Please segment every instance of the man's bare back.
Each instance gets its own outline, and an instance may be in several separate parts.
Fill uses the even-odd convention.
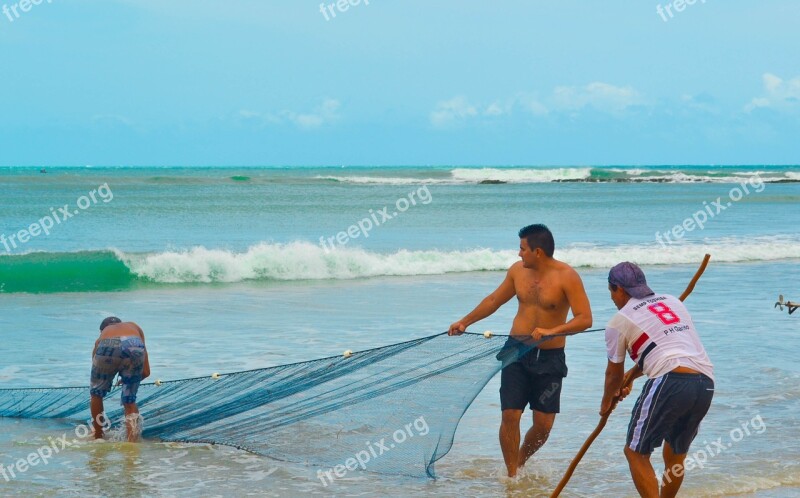
[[[98,341],[103,339],[121,337],[139,337],[144,339],[144,335],[142,330],[136,323],[130,322],[123,322],[121,323],[113,324],[106,327],[102,331]]]

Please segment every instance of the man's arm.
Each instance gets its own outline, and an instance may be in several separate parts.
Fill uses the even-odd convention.
[[[608,363],[605,376],[605,387],[600,410],[600,415],[603,416],[610,412],[614,407],[614,399],[619,393],[622,385],[624,374],[624,361],[618,364],[608,359]]]
[[[145,344],[145,358],[142,376],[142,379],[147,379],[150,375],[150,367],[149,356],[147,348]],[[137,324],[133,323],[142,339],[142,342],[145,343],[145,338],[143,331]]]
[[[463,333],[467,327],[489,316],[498,310],[504,304],[517,294],[514,285],[513,274],[516,264],[508,270],[505,278],[495,291],[482,300],[479,305],[462,319],[452,324],[449,329],[448,335],[459,335]]]
[[[150,375],[150,369],[149,354],[145,348],[145,358],[143,371],[142,375],[142,379],[147,379]]]
[[[638,364],[634,364],[632,368],[625,373],[622,384],[623,386],[627,386],[626,392],[622,392],[620,400],[624,399],[630,392],[633,384],[634,380],[644,375],[643,371],[639,368]]]
[[[565,323],[549,329],[537,328],[531,334],[535,340],[539,340],[543,337],[558,334],[573,334],[587,329],[591,327],[593,322],[592,314],[589,300],[580,277],[573,269],[566,280],[564,286],[564,292],[573,314],[573,318]]]

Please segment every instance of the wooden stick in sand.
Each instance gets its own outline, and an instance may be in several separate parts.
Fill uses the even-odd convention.
[[[565,487],[569,481],[580,461],[594,441],[599,435],[605,426],[611,413],[612,413],[619,401],[619,396],[613,400],[610,410],[602,416],[597,426],[585,442],[576,456],[573,460],[557,487],[549,498],[557,498]],[[697,282],[704,272],[710,259],[710,254],[706,254],[701,265],[680,298],[682,302],[691,294]],[[621,391],[630,386],[633,379],[633,375],[623,378]]]

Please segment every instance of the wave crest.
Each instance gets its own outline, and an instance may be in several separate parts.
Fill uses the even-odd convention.
[[[328,251],[319,246],[304,242],[296,242],[288,244],[258,244],[241,253],[224,250],[199,247],[180,252],[168,252],[146,255],[129,255],[118,253],[119,257],[133,273],[140,277],[160,283],[221,282],[236,282],[250,280],[335,280],[387,276],[429,275],[434,274],[502,269],[510,264],[516,256],[516,251],[492,251],[488,249],[449,252],[401,250],[390,254],[375,253],[356,248],[344,248]]]
[[[0,293],[17,292],[44,293],[86,291],[116,291],[156,285],[227,283],[259,281],[341,280],[390,276],[436,275],[449,273],[505,270],[519,259],[516,250],[477,249],[458,251],[420,250],[401,250],[391,253],[378,253],[354,247],[342,248],[330,251],[308,242],[295,242],[286,244],[259,243],[242,252],[197,247],[186,250],[151,253],[128,253],[116,250],[63,253],[34,253],[0,257]],[[555,256],[575,267],[594,268],[609,268],[623,259],[646,265],[695,264],[706,253],[712,253],[715,261],[732,263],[800,259],[800,238],[787,236],[772,236],[742,239],[736,238],[708,240],[704,243],[684,244],[662,247],[656,244],[640,244],[615,246],[584,244],[576,244],[557,250]]]

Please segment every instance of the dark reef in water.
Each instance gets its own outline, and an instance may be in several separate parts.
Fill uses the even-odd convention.
[[[678,183],[673,180],[668,178],[649,178],[646,177],[642,178],[596,178],[574,179],[559,179],[551,180],[555,183]],[[690,183],[708,183],[706,182],[696,181]]]

